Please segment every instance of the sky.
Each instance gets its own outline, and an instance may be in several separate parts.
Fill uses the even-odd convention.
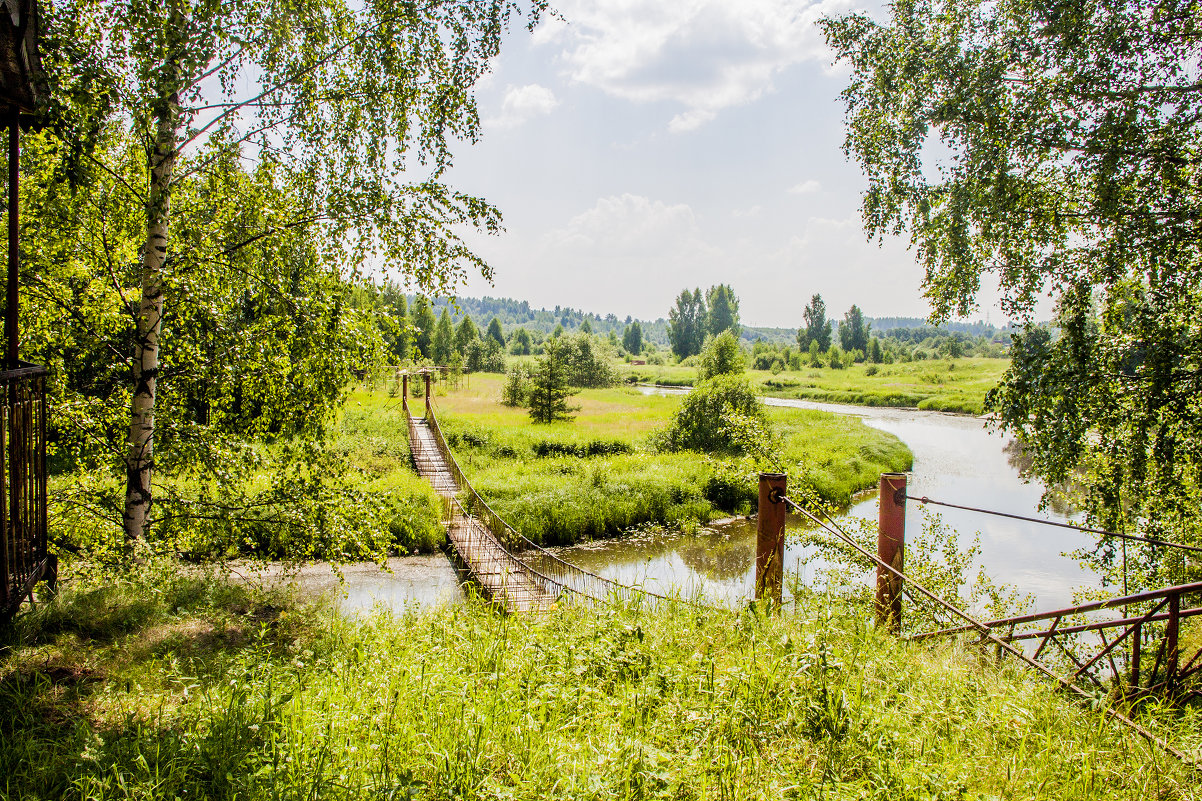
[[[486,197],[504,213],[506,232],[470,240],[495,270],[494,283],[471,279],[460,294],[520,298],[537,307],[569,306],[589,312],[651,319],[666,317],[681,289],[729,283],[741,300],[741,318],[746,325],[797,327],[811,295],[821,293],[833,318],[857,303],[867,316],[926,316],[930,308],[921,293],[922,270],[905,240],[867,241],[858,209],[865,182],[858,167],[843,155],[843,107],[838,95],[847,82],[847,70],[833,63],[815,21],[858,8],[849,0],[563,0],[554,4],[564,20],[548,19],[531,34],[521,27],[510,33],[491,72],[477,88],[483,135],[476,145],[460,144],[449,180],[457,189]],[[975,318],[1005,322],[989,298]]]

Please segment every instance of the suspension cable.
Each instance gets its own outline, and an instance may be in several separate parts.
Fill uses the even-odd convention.
[[[497,520],[510,534],[514,535],[530,548],[547,558],[569,570],[580,574],[588,578],[621,590],[638,593],[670,603],[681,603],[696,608],[715,612],[728,611],[719,607],[684,598],[664,595],[640,586],[628,585],[594,573],[573,563],[567,561],[531,540],[515,528],[494,511],[469,482],[453,456],[449,457],[454,468],[452,475],[461,477],[466,490],[473,500],[481,505],[488,515]],[[441,440],[449,456],[450,450],[437,419],[433,394],[430,400],[432,429],[437,440]],[[529,567],[532,572],[539,573],[520,556],[511,552],[510,557]],[[588,593],[568,587],[570,591],[598,600]]]
[[[1095,701],[1094,697],[1082,689],[992,633],[990,628],[862,547],[848,534],[824,511],[825,522],[812,514],[787,496],[781,495],[779,499],[823,529],[849,545],[862,556],[901,579],[903,583],[903,589],[915,600],[909,588],[915,589],[922,595],[968,623],[980,632],[983,640],[987,639],[1003,650],[1026,664],[1056,681],[1061,686],[1089,701]],[[1187,755],[1122,713],[1108,705],[1102,705],[1103,710],[1110,716],[1196,770],[1202,769],[1202,762]]]
[[[906,494],[901,494],[905,499],[917,501],[926,504],[930,504],[1001,517],[1050,526],[1065,528],[1081,532],[1113,537],[1125,540],[1143,542],[1159,546],[1178,549],[1202,554],[1202,547],[1198,547],[1135,535],[1115,532],[1033,517],[934,500],[926,496],[919,497]]]

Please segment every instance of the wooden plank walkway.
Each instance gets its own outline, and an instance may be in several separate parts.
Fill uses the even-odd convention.
[[[450,510],[444,521],[450,542],[459,560],[487,598],[514,613],[549,609],[557,600],[557,587],[552,586],[521,560],[511,554],[479,520],[465,513],[456,499],[459,491],[452,472],[437,445],[434,434],[424,418],[413,417],[410,429],[412,436],[411,448],[419,474],[430,482]]]

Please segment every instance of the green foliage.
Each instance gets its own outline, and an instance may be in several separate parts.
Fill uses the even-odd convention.
[[[846,314],[844,320],[839,323],[838,333],[841,347],[846,352],[856,351],[867,352],[869,347],[869,336],[871,325],[865,322],[862,312],[858,306],[853,305]]]
[[[641,324],[637,319],[624,328],[622,340],[622,344],[626,352],[634,356],[640,355],[643,350],[643,336]]]
[[[494,341],[503,349],[506,343],[501,323],[498,317],[493,317],[490,321],[487,330],[486,337]]]
[[[711,379],[698,382],[690,393],[683,398],[679,409],[671,425],[663,432],[658,441],[660,447],[666,450],[695,450],[710,453],[744,452],[748,443],[734,433],[746,427],[740,425],[742,418],[764,419],[764,411],[750,383],[741,375],[720,375]]]
[[[1108,527],[1145,528],[1148,534],[1202,544],[1199,399],[1202,395],[1202,336],[1198,325],[1202,268],[1195,222],[1202,211],[1197,155],[1202,149],[1202,99],[1193,65],[1202,42],[1196,9],[1131,1],[1069,6],[1008,0],[987,5],[922,0],[895,4],[884,25],[858,13],[824,22],[827,41],[852,72],[845,94],[848,126],[846,150],[861,163],[869,180],[862,211],[869,236],[907,232],[926,269],[925,289],[937,320],[972,311],[983,275],[994,274],[1001,288],[1003,311],[1027,321],[1045,293],[1056,301],[1060,336],[1048,337],[1031,330],[1002,387],[989,401],[1006,428],[1019,434],[1035,454],[1035,469],[1049,484],[1067,475],[1080,476],[1091,518]],[[1157,581],[1188,580],[1184,565],[1151,569]],[[1140,559],[1158,563],[1161,555],[1147,552]]]
[[[511,340],[510,352],[516,355],[530,355],[532,352],[532,340],[529,332],[524,327],[520,327],[513,332]]]
[[[505,371],[505,358],[503,348],[490,337],[472,340],[467,346],[464,356],[464,362],[466,369],[470,372],[490,372],[499,373]]]
[[[722,375],[739,375],[744,372],[745,364],[742,350],[734,334],[729,330],[725,330],[708,340],[699,360],[698,369],[698,378],[702,381]]]
[[[583,332],[560,338],[557,344],[567,367],[567,381],[572,387],[587,388],[606,387],[615,383],[614,373],[610,365],[611,357],[608,347],[591,335]]]
[[[556,339],[550,339],[545,344],[543,353],[530,377],[530,387],[526,397],[531,420],[537,423],[550,423],[560,420],[570,420],[572,410],[567,399],[574,394],[569,384],[570,366],[570,354],[567,348]]]
[[[680,360],[700,352],[704,341],[708,320],[704,299],[699,288],[691,292],[685,288],[678,297],[675,306],[669,313],[669,339],[673,351]]]
[[[440,317],[431,342],[431,358],[436,365],[448,365],[454,352],[455,338],[454,329],[448,312],[444,309]]]
[[[473,342],[479,339],[479,331],[469,315],[465,315],[455,329],[455,350],[462,355],[466,356],[468,346]]]
[[[411,307],[412,325],[415,333],[414,344],[421,358],[428,359],[433,359],[433,349],[432,345],[437,325],[428,297],[418,296]]]
[[[827,319],[825,303],[820,294],[815,294],[803,311],[805,325],[797,331],[797,341],[800,349],[809,349],[813,354],[813,345],[817,343],[818,351],[823,352],[827,351],[831,345],[832,323]]]
[[[501,396],[501,401],[504,405],[512,407],[525,406],[530,388],[530,374],[526,364],[519,362],[514,362],[507,370]]]
[[[707,317],[706,332],[709,336],[716,337],[728,330],[737,340],[741,329],[739,321],[739,300],[729,285],[720,284],[710,287],[706,294]]]

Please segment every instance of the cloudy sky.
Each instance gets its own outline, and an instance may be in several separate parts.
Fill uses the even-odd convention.
[[[555,4],[567,21],[549,20],[530,35],[523,28],[511,34],[492,73],[478,89],[484,136],[475,147],[461,146],[451,180],[457,188],[487,197],[503,210],[507,232],[476,245],[497,271],[494,285],[474,279],[462,294],[524,298],[536,306],[566,305],[592,312],[652,318],[665,316],[682,288],[730,282],[741,299],[742,320],[747,324],[796,327],[810,295],[821,292],[833,317],[857,303],[870,316],[926,316],[928,307],[920,292],[921,271],[903,241],[867,242],[859,218],[862,173],[842,155],[843,107],[837,96],[846,83],[846,70],[833,67],[815,20],[858,7],[850,0],[563,0]],[[1000,313],[983,308],[979,316],[1001,322]]]

